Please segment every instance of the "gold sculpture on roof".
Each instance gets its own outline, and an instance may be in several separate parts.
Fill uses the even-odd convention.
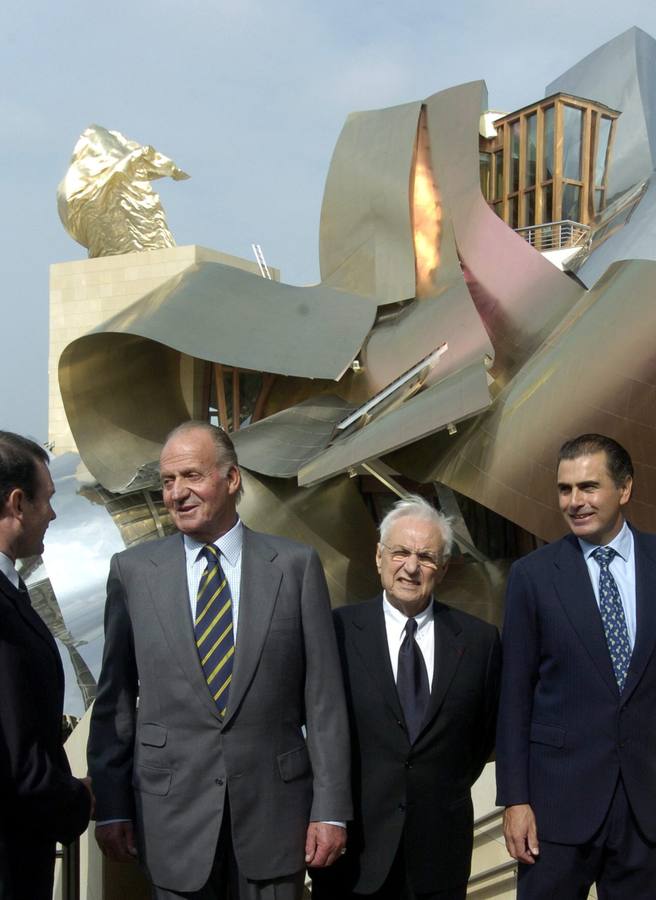
[[[117,255],[131,252],[175,247],[175,241],[168,227],[159,197],[149,184],[153,180],[167,176],[179,181],[190,177],[172,161],[151,146],[144,146],[125,137],[119,132],[92,125],[83,132],[74,148],[69,168],[57,191],[58,209],[61,220],[69,234],[81,245],[87,247],[89,257]]]

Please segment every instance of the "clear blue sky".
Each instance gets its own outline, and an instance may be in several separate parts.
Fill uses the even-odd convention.
[[[0,51],[2,156],[2,231],[1,238],[3,349],[0,359],[0,427],[27,433],[43,441],[47,435],[48,264],[87,256],[64,231],[57,216],[55,193],[79,133],[94,122],[161,150],[192,176],[188,182],[156,182],[177,244],[195,243],[249,258],[251,241],[260,243],[269,263],[281,268],[284,281],[297,285],[318,280],[318,225],[324,181],[334,145],[346,115],[352,110],[383,107],[423,97],[450,86],[479,78],[487,81],[490,107],[511,112],[543,95],[545,85],[594,48],[634,24],[656,37],[656,4],[651,0],[627,0],[620,4],[587,0],[547,3],[417,0],[371,2],[300,0],[184,0],[123,0],[102,6],[70,0],[5,0]]]

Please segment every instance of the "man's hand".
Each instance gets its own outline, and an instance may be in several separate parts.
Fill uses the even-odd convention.
[[[503,827],[506,846],[509,853],[513,858],[523,863],[534,864],[535,857],[539,855],[539,845],[537,835],[537,828],[535,816],[530,804],[518,804],[506,807],[503,817]]]
[[[90,777],[86,776],[80,780],[87,790],[89,794],[91,803],[90,808],[90,819],[95,819],[95,797],[93,793],[92,786],[92,781]]]
[[[305,850],[305,861],[308,866],[317,868],[329,866],[339,858],[346,845],[346,828],[322,822],[310,822],[307,831]]]
[[[137,852],[133,824],[130,820],[102,825],[97,825],[95,831],[96,840],[104,855],[110,860],[120,862],[131,861],[137,858]]]

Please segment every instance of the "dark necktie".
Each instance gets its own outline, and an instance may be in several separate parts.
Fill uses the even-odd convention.
[[[403,711],[410,740],[413,744],[421,729],[430,695],[430,691],[425,663],[422,654],[415,638],[417,623],[414,618],[408,618],[405,627],[405,635],[399,651],[397,677],[397,690]]]
[[[591,554],[600,566],[599,589],[599,600],[601,617],[613,668],[620,693],[623,691],[631,656],[631,649],[625,616],[617,584],[609,568],[611,562],[617,552],[609,547],[599,547]]]
[[[218,549],[211,543],[202,548],[201,553],[208,562],[200,582],[197,597],[194,627],[195,638],[202,667],[212,696],[221,714],[226,713],[234,659],[234,641],[231,591],[220,563]]]

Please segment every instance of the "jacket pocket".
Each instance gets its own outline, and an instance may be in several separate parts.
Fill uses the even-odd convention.
[[[277,760],[280,776],[284,782],[289,782],[306,774],[310,771],[310,760],[306,745],[301,746],[277,756]]]
[[[139,726],[139,742],[143,745],[157,747],[161,747],[165,746],[167,739],[167,728],[158,724],[149,722],[145,722]]]
[[[559,726],[549,725],[538,723],[532,723],[530,729],[530,742],[543,744],[557,748],[563,748],[565,744],[566,730]]]
[[[166,796],[169,791],[173,774],[169,770],[143,765],[138,765],[134,768],[132,782],[134,787],[141,792],[158,796]]]

